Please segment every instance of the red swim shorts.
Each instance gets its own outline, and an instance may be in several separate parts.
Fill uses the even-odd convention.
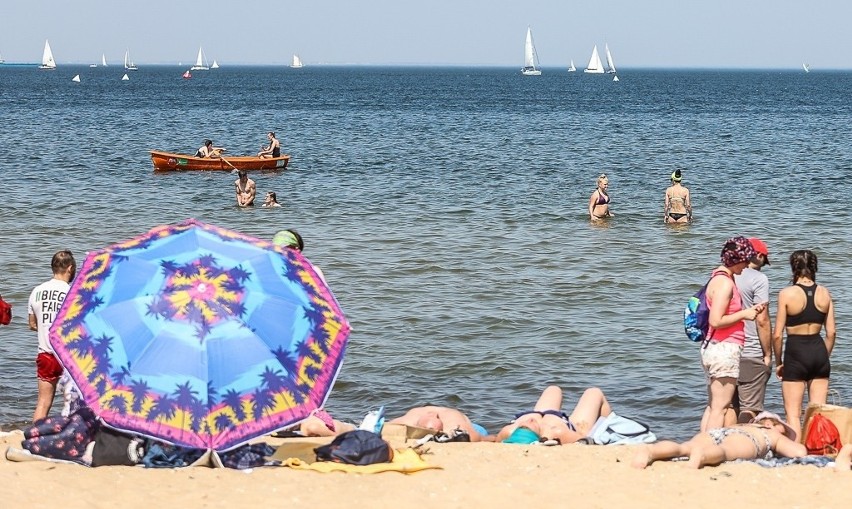
[[[62,374],[63,370],[62,366],[53,354],[45,352],[40,352],[38,355],[36,360],[37,374],[38,379],[47,382],[54,382],[58,381]]]

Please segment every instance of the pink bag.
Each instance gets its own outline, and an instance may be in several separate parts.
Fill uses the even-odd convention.
[[[2,299],[2,296],[0,296],[0,324],[4,325],[8,325],[11,321],[12,315],[12,305]]]

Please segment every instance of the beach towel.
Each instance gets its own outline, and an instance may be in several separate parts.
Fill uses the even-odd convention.
[[[308,463],[297,458],[289,458],[283,462],[283,466],[301,470],[311,470],[324,473],[335,472],[341,472],[367,474],[386,472],[412,473],[428,469],[439,469],[443,467],[428,464],[414,449],[398,449],[394,451],[392,462],[378,463],[367,465],[355,465],[325,461],[320,461],[312,463]]]
[[[600,417],[592,428],[587,437],[587,441],[599,445],[620,445],[629,444],[652,443],[657,440],[655,435],[647,425],[633,419],[618,415],[614,411],[605,417]]]
[[[24,439],[22,447],[35,455],[56,459],[65,460],[87,465],[91,462],[89,458],[85,457],[88,445],[93,441],[98,427],[97,421],[91,409],[87,407],[82,407],[76,412],[67,417],[49,417],[37,420],[29,427],[24,430]]]

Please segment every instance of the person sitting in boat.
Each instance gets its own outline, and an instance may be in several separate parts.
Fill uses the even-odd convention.
[[[225,152],[225,149],[220,147],[214,147],[212,140],[208,139],[204,139],[204,145],[197,150],[195,157],[206,158],[216,158],[221,156],[221,152]]]
[[[597,179],[596,188],[590,197],[589,202],[588,209],[591,220],[601,219],[614,216],[609,209],[610,198],[608,194],[608,179],[606,174],[601,174]]]
[[[239,177],[235,182],[235,186],[237,205],[241,207],[253,206],[256,194],[256,185],[254,181],[247,176],[247,172],[244,170],[239,170]]]
[[[264,202],[261,207],[282,207],[277,200],[277,196],[275,192],[268,191],[265,198]]]
[[[267,139],[269,140],[269,145],[261,147],[261,151],[257,155],[258,157],[265,158],[275,158],[280,157],[280,142],[276,137],[275,133],[270,131],[267,135]]]

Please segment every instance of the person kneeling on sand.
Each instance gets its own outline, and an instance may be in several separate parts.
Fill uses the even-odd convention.
[[[699,468],[718,465],[726,461],[741,459],[770,459],[774,453],[785,457],[796,458],[807,456],[806,446],[795,441],[795,431],[775,413],[761,412],[749,423],[713,429],[698,434],[685,443],[662,441],[642,448],[631,464],[637,468],[645,468],[655,461],[672,459],[682,457],[688,457],[687,466],[691,468]]]
[[[412,426],[450,434],[458,429],[468,434],[471,442],[486,441],[492,441],[462,412],[453,408],[434,406],[422,406],[410,409],[407,413],[402,416],[389,420],[388,423]]]
[[[513,422],[502,428],[496,437],[496,441],[509,443],[528,444],[538,442],[549,443],[555,441],[562,445],[574,443],[587,436],[598,419],[610,415],[612,410],[610,405],[601,389],[594,387],[585,390],[569,416],[561,410],[563,396],[562,389],[557,386],[549,386],[542,393],[532,411],[525,412],[518,414]]]

